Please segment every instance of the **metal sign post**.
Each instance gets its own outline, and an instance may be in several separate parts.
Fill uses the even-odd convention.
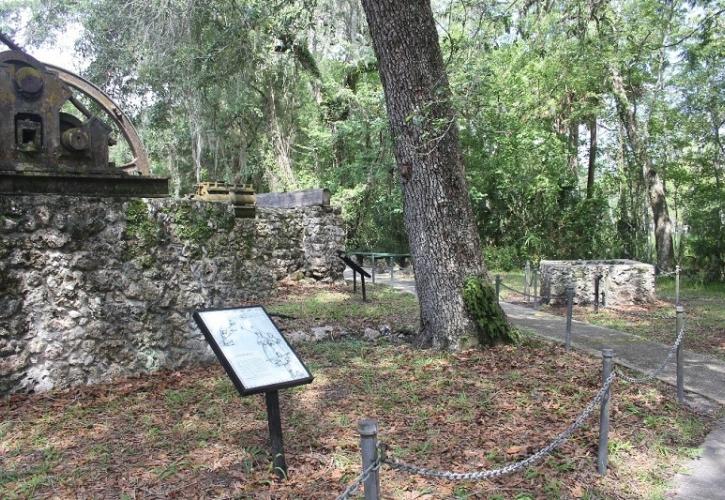
[[[284,452],[281,421],[281,415],[279,403],[279,395],[277,390],[265,392],[265,398],[267,410],[268,424],[273,461],[273,465],[275,472],[281,479],[285,479],[288,473]]]
[[[312,375],[266,312],[262,306],[243,307],[207,310],[194,312],[193,317],[229,377],[242,396],[253,394],[265,393],[265,397],[272,456],[275,473],[282,479],[287,478],[287,467],[284,454],[280,406],[278,390],[309,383],[313,380]]]

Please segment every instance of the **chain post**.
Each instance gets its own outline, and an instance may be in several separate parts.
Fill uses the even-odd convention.
[[[677,400],[680,405],[684,404],[684,368],[683,349],[684,337],[677,346],[676,357],[677,393]],[[680,305],[676,305],[676,333],[679,337],[679,334],[682,330],[684,326],[684,308]]]
[[[528,305],[529,299],[529,287],[531,267],[530,266],[530,261],[527,260],[525,265],[524,274],[524,289],[523,287],[525,301]]]
[[[377,420],[373,419],[361,419],[358,423],[358,429],[361,440],[362,470],[364,471],[375,463],[378,458],[378,450],[377,439],[378,429]],[[364,484],[364,496],[365,500],[379,500],[380,496],[380,487],[379,470],[372,470]]]
[[[679,265],[676,265],[675,272],[676,279],[675,284],[675,305],[678,306],[680,305],[680,270],[681,270]]]
[[[539,281],[538,269],[534,268],[533,271],[533,290],[534,302],[537,302],[539,293],[538,294],[539,285],[538,281]]]
[[[501,280],[501,276],[496,274],[495,278],[495,282],[496,300],[497,303],[500,303],[500,294]]]
[[[611,385],[604,395],[601,400],[599,428],[599,444],[597,464],[599,474],[602,476],[606,475],[608,460],[608,444],[609,422],[609,402],[611,394]],[[603,383],[608,379],[612,371],[613,365],[613,358],[614,354],[612,349],[602,349],[602,379]]]
[[[572,322],[573,310],[574,287],[568,284],[565,289],[567,306],[566,323],[565,346],[568,352],[571,348]]]

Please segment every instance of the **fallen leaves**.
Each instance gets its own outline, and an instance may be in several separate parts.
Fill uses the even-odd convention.
[[[348,340],[300,346],[299,352],[315,373],[315,383],[281,393],[285,445],[290,474],[289,481],[277,482],[270,466],[266,420],[262,396],[239,398],[221,368],[215,365],[33,396],[12,396],[0,407],[0,455],[5,473],[0,475],[0,497],[43,496],[102,498],[125,492],[129,498],[184,498],[237,497],[333,499],[361,470],[356,420],[370,416],[379,419],[380,437],[396,458],[428,467],[467,472],[519,460],[540,449],[569,424],[599,387],[600,361],[542,343],[528,342],[521,346],[467,351],[454,355],[402,346]],[[612,406],[612,440],[631,443],[632,451],[610,457],[613,474],[603,479],[595,473],[596,417],[550,458],[523,473],[489,482],[459,483],[408,476],[382,468],[381,483],[386,498],[517,497],[644,496],[651,486],[646,482],[647,470],[672,473],[678,448],[696,444],[706,429],[701,420],[671,404],[671,390],[665,396],[655,386],[644,388],[618,386]],[[679,433],[684,418],[694,430],[686,441]],[[657,426],[645,426],[645,419],[657,417]]]

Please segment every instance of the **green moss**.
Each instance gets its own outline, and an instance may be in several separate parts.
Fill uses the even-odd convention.
[[[227,211],[221,211],[211,204],[201,211],[191,204],[181,204],[175,208],[166,211],[172,216],[176,235],[181,239],[193,244],[192,255],[197,256],[201,255],[201,250],[205,245],[213,251],[214,247],[212,237],[219,231],[231,232],[235,224],[235,216]]]
[[[159,244],[161,237],[161,230],[157,223],[150,217],[147,205],[141,200],[136,199],[129,202],[126,209],[126,226],[123,236],[124,241],[130,242],[126,246],[124,253],[124,257],[128,260],[136,259],[141,263],[142,267],[147,268],[152,266],[154,262],[152,251]]]
[[[511,328],[501,307],[497,302],[494,288],[479,277],[470,277],[465,281],[463,292],[464,302],[476,325],[478,339],[480,344],[484,346],[490,346],[500,343],[514,343],[518,341],[518,333]]]

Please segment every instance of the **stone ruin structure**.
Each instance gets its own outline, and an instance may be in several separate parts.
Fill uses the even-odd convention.
[[[339,210],[326,205],[283,208],[256,207],[256,218],[236,218],[232,204],[173,199],[131,199],[49,195],[0,196],[0,393],[40,391],[77,384],[97,383],[117,377],[151,372],[163,368],[175,369],[193,363],[212,361],[214,357],[190,316],[194,309],[229,306],[263,301],[284,277],[329,281],[342,279],[344,264],[335,253],[344,248],[344,228]]]
[[[114,377],[139,374],[214,359],[190,315],[196,309],[239,305],[268,297],[280,279],[290,276],[328,281],[341,279],[344,266],[335,253],[344,248],[344,230],[339,210],[330,207],[328,191],[260,195],[257,204],[251,188],[208,183],[197,194],[204,199],[168,200],[168,180],[149,175],[148,159],[139,138],[125,114],[97,87],[75,74],[35,60],[16,47],[0,54],[0,395],[106,381]],[[109,161],[109,146],[115,143],[107,121],[115,124],[134,156],[128,164],[117,166]],[[105,112],[104,120],[91,113],[77,94]]]
[[[566,304],[565,289],[570,283],[575,286],[574,303],[585,305],[594,303],[595,283],[596,276],[601,276],[599,287],[601,305],[601,293],[603,293],[605,305],[627,305],[649,303],[655,301],[655,266],[635,261],[634,260],[571,260],[567,261],[541,260],[539,269],[541,286],[540,296],[550,298],[549,303],[556,305]]]

